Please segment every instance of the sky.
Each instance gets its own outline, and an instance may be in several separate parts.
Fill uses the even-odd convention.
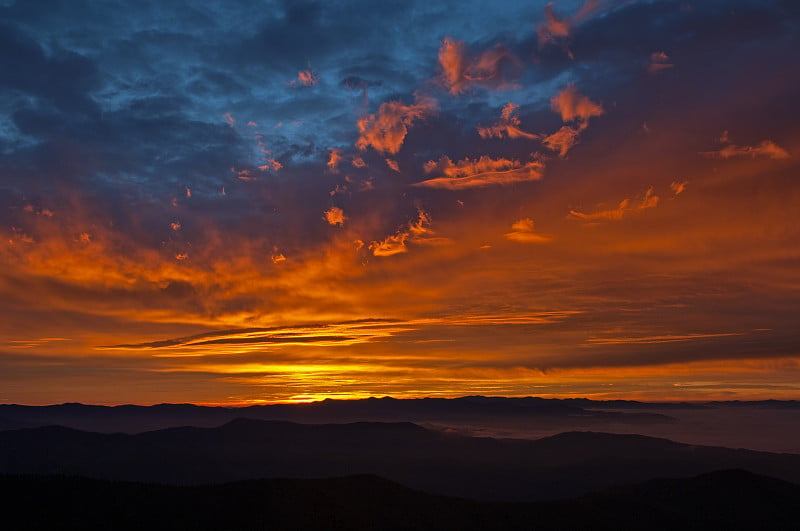
[[[425,1],[324,1],[0,0],[0,373],[0,403],[46,404],[77,401],[100,404],[182,402],[235,405],[340,398],[487,395],[682,400],[800,398],[800,68],[800,4],[792,0]]]

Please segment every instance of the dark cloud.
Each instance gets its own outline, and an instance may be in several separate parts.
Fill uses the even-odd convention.
[[[99,83],[99,75],[95,64],[83,55],[62,48],[56,43],[51,43],[51,50],[47,55],[35,39],[7,23],[0,25],[0,68],[9,73],[0,84],[3,90],[19,91],[37,98],[41,107],[51,106],[63,113],[75,113],[81,115],[96,114],[98,109],[87,93]]]
[[[370,81],[354,75],[343,78],[340,83],[344,86],[352,90],[360,90],[383,85],[381,81]]]

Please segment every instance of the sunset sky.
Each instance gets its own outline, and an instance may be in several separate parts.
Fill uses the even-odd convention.
[[[76,401],[99,404],[180,402],[242,404],[331,398],[490,395],[674,400],[800,398],[800,4],[794,0],[407,1],[182,1],[0,0],[0,402],[38,404]]]

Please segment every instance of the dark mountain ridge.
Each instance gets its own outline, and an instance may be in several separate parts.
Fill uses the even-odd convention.
[[[0,432],[0,473],[68,474],[107,479],[184,484],[219,483],[239,480],[283,477],[312,478],[367,474],[377,475],[431,493],[488,500],[525,501],[575,496],[602,488],[660,477],[686,477],[722,469],[736,468],[800,483],[800,455],[688,445],[651,437],[585,432],[566,433],[537,440],[478,438],[429,430],[411,423],[360,423],[319,425],[239,419],[216,428],[180,427],[131,435],[94,433],[62,427],[46,427]]]
[[[452,399],[436,398],[411,399],[371,398],[356,400],[325,400],[311,403],[259,405],[243,407],[200,406],[191,404],[178,404],[101,406],[73,403],[45,406],[0,405],[0,417],[12,422],[22,422],[29,426],[60,425],[93,431],[120,432],[132,433],[176,426],[189,425],[203,427],[218,426],[236,418],[245,418],[313,423],[368,421],[457,422],[493,423],[504,421],[540,420],[550,422],[574,422],[577,417],[583,422],[605,422],[609,421],[633,423],[671,422],[671,417],[662,414],[634,412],[594,411],[586,408],[592,404],[532,397],[516,398],[471,396]]]

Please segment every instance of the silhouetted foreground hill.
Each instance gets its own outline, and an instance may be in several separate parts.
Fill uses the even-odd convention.
[[[373,476],[362,476],[309,480],[274,479],[195,487],[139,484],[66,477],[1,476],[3,521],[5,529],[90,530],[246,530],[265,529],[298,530],[520,530],[525,529],[548,530],[578,529],[599,530],[724,529],[795,530],[800,519],[800,486],[732,469],[681,480],[657,480],[569,500],[514,504],[484,503],[421,493]]]
[[[215,427],[238,418],[265,420],[280,420],[305,423],[338,423],[364,421],[392,422],[405,421],[416,422],[473,423],[484,426],[505,422],[541,421],[553,425],[575,425],[576,420],[589,425],[616,422],[632,424],[672,422],[672,417],[661,414],[641,412],[593,411],[587,407],[606,406],[610,408],[620,407],[621,402],[600,402],[535,398],[512,398],[472,396],[452,399],[434,398],[416,399],[372,398],[357,400],[327,400],[303,404],[278,404],[243,407],[212,407],[183,404],[101,406],[72,403],[46,406],[0,405],[0,430],[51,425],[61,425],[90,431],[134,433],[180,426]],[[644,410],[645,404],[625,401],[624,406],[637,405]]]
[[[567,433],[538,440],[474,438],[428,430],[411,423],[363,423],[320,425],[239,419],[217,428],[175,428],[132,435],[91,433],[62,427],[47,427],[0,432],[0,473],[66,474],[118,480],[194,484],[281,477],[311,478],[374,474],[426,492],[485,500],[528,501],[574,496],[611,486],[663,477],[687,477],[716,470],[736,468],[800,483],[800,454],[781,454],[688,445],[642,436],[579,432]]]

